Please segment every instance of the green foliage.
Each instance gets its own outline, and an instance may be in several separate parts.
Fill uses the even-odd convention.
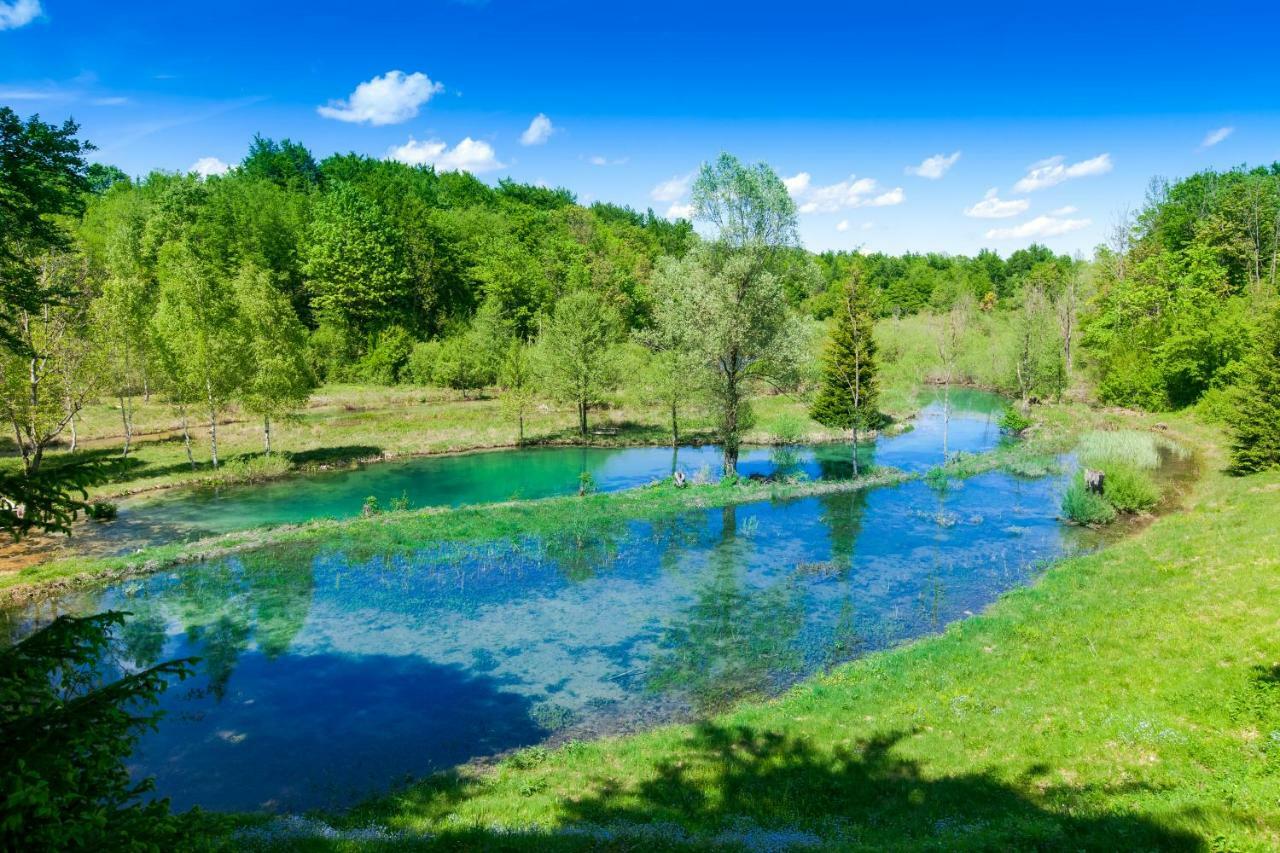
[[[539,340],[538,347],[544,382],[549,393],[557,399],[575,404],[578,410],[580,435],[585,435],[587,430],[587,411],[603,402],[605,393],[613,389],[619,380],[616,347],[622,331],[621,319],[616,310],[595,292],[582,290],[567,295],[559,301]]]
[[[108,683],[98,675],[111,645],[111,630],[124,624],[124,614],[110,612],[83,618],[63,616],[0,653],[0,739],[5,745],[0,765],[5,800],[4,819],[0,823],[0,846],[12,850],[112,849],[166,849],[197,847],[191,816],[172,816],[167,800],[143,800],[153,781],[132,781],[125,764],[141,732],[156,725],[155,701],[171,679],[189,676],[191,661],[176,661],[150,666]]]
[[[1085,483],[1083,473],[1078,471],[1064,495],[1061,508],[1063,517],[1079,524],[1095,526],[1108,524],[1115,520],[1117,514],[1115,509],[1105,497],[1089,490]]]
[[[391,325],[378,332],[374,338],[374,342],[358,363],[356,370],[362,380],[383,385],[391,385],[400,381],[413,351],[414,341],[410,333],[400,325]]]
[[[1280,465],[1280,306],[1271,312],[1245,370],[1238,397],[1235,416],[1232,420],[1231,471],[1238,474],[1251,473]]]
[[[107,482],[113,474],[115,461],[94,457],[81,457],[44,465],[37,472],[0,472],[0,532],[6,533],[16,541],[32,531],[68,533],[78,514],[89,511],[88,488]]]
[[[460,334],[441,340],[434,353],[434,361],[431,367],[431,377],[435,384],[467,393],[484,388],[493,381],[492,370],[485,353],[481,351],[476,338],[473,334]]]
[[[266,271],[246,264],[236,280],[237,297],[249,348],[248,371],[238,395],[248,411],[267,418],[280,417],[305,404],[316,381],[307,357],[306,329],[298,319],[286,295],[277,289]]]
[[[1032,426],[1033,420],[1022,412],[1016,407],[1010,406],[1005,409],[1001,415],[999,422],[1001,430],[1011,435],[1020,435]]]
[[[118,505],[109,501],[100,499],[96,499],[89,502],[86,508],[86,516],[95,521],[107,521],[114,520],[118,514]]]
[[[869,288],[863,283],[861,270],[854,270],[844,296],[834,315],[834,320],[823,361],[820,387],[811,407],[810,416],[821,424],[832,428],[853,430],[856,443],[857,432],[879,427],[881,417],[878,407],[878,365],[874,326],[873,306]]]
[[[1123,513],[1135,513],[1149,511],[1158,504],[1162,492],[1148,473],[1139,467],[1130,464],[1107,460],[1098,467],[1104,474],[1103,496],[1116,511]]]

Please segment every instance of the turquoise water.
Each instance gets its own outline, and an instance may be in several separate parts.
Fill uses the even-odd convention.
[[[407,497],[413,507],[486,503],[517,498],[530,499],[575,493],[585,471],[599,491],[610,491],[642,485],[670,475],[675,467],[691,475],[703,470],[717,478],[722,468],[718,446],[692,447],[574,448],[541,448],[413,458],[259,484],[213,489],[181,489],[123,503],[118,520],[109,525],[86,527],[81,544],[86,550],[109,552],[264,525],[302,522],[323,517],[348,518],[358,514],[367,496],[376,496],[385,508],[393,498]],[[952,391],[950,419],[945,419],[940,401],[928,402],[908,432],[859,446],[861,465],[878,464],[920,471],[943,461],[942,436],[946,429],[948,450],[979,452],[993,448],[1001,439],[996,420],[1004,404],[1002,398],[987,392]],[[781,467],[805,472],[810,477],[851,475],[850,446],[837,444],[784,449],[757,447],[744,449],[738,470],[745,476],[771,474]]]

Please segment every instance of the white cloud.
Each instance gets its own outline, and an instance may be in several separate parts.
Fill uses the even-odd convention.
[[[965,210],[965,215],[970,217],[991,219],[1012,217],[1026,211],[1031,204],[1025,199],[1002,200],[998,196],[998,189],[993,187],[987,191],[982,200]]]
[[[14,2],[0,2],[0,31],[19,28],[31,22],[43,12],[39,0],[14,0]]]
[[[624,165],[630,161],[628,157],[619,158],[611,160],[601,155],[596,155],[589,158],[588,162],[592,165],[601,167],[613,165]]]
[[[549,118],[544,113],[540,113],[531,120],[527,129],[521,134],[520,143],[525,146],[543,145],[547,141],[556,129]]]
[[[465,138],[451,149],[446,142],[434,139],[420,142],[411,137],[407,143],[390,148],[386,158],[414,166],[433,165],[438,171],[464,171],[477,174],[504,168],[504,164],[499,161],[493,148],[488,142]]]
[[[847,219],[845,220],[841,220],[836,226],[836,230],[839,232],[845,232],[849,230],[850,225]]]
[[[119,106],[129,103],[129,98],[120,96],[109,96],[107,97],[100,97],[92,99],[90,103],[95,106]]]
[[[673,202],[685,195],[688,191],[695,175],[694,171],[685,175],[673,177],[656,185],[649,194],[653,200],[661,202]]]
[[[673,204],[667,211],[666,218],[671,219],[691,219],[694,213],[694,208],[692,204]]]
[[[1082,229],[1092,224],[1090,219],[1065,219],[1042,215],[1013,227],[991,229],[986,232],[986,238],[1001,240],[1010,239],[1043,238],[1058,236]]]
[[[811,187],[809,173],[801,173],[784,181],[793,198],[800,202],[799,212],[805,214],[834,212],[846,208],[890,206],[905,202],[905,191],[900,187],[881,192],[876,180],[869,178],[858,179],[852,174],[848,180],[822,187]]]
[[[1235,128],[1231,126],[1226,126],[1214,130],[1208,133],[1204,138],[1200,146],[1201,149],[1206,149],[1217,145],[1225,140],[1234,132]]]
[[[204,157],[199,159],[188,168],[188,173],[194,173],[203,178],[215,175],[222,175],[229,171],[231,167],[226,163],[215,157]]]
[[[1067,216],[1078,212],[1078,208],[1076,206],[1069,205],[1055,209],[1049,214],[1056,217]]]
[[[321,116],[347,122],[367,123],[376,126],[402,123],[417,116],[421,106],[426,103],[437,93],[443,90],[443,86],[430,80],[425,74],[418,72],[407,75],[397,69],[368,81],[360,83],[348,99],[330,101],[328,105],[316,108]]]
[[[957,162],[961,155],[960,150],[949,155],[939,154],[926,158],[917,166],[906,166],[905,173],[928,179],[938,179],[944,176],[949,169]]]
[[[805,193],[809,187],[811,182],[811,175],[806,172],[801,172],[791,177],[782,180],[788,192],[793,198],[798,197]]]
[[[1062,156],[1055,156],[1032,164],[1028,169],[1028,173],[1014,185],[1017,192],[1029,192],[1059,184],[1068,179],[1105,174],[1112,171],[1113,165],[1108,152],[1093,158],[1068,165]]]

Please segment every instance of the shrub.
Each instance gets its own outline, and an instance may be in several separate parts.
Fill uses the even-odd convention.
[[[118,509],[117,505],[108,501],[100,499],[96,499],[87,503],[86,510],[86,514],[90,519],[103,522],[112,520],[116,518],[118,513]]]
[[[1112,461],[1108,461],[1099,467],[1104,474],[1103,495],[1116,511],[1130,513],[1142,512],[1154,508],[1161,496],[1160,489],[1146,472],[1132,465]]]
[[[1104,525],[1116,520],[1116,511],[1109,501],[1103,496],[1090,491],[1085,484],[1083,472],[1078,472],[1063,497],[1061,509],[1064,517],[1076,523],[1087,525]]]
[[[401,373],[401,380],[406,381],[419,385],[430,385],[435,383],[433,371],[440,352],[440,342],[434,341],[419,342],[414,345],[404,369]]]
[[[397,382],[412,353],[414,342],[409,332],[400,326],[391,326],[379,333],[373,345],[360,361],[358,371],[361,377],[367,381],[383,385],[391,385]]]
[[[1028,429],[1034,423],[1031,419],[1020,411],[1017,407],[1009,406],[1004,411],[999,421],[1000,429],[1011,435],[1020,435]]]
[[[0,823],[0,850],[100,850],[191,849],[199,846],[195,833],[197,815],[171,815],[168,800],[144,800],[154,780],[133,781],[125,764],[141,733],[156,724],[160,713],[152,709],[171,678],[191,675],[189,660],[162,663],[105,684],[97,672],[111,645],[112,629],[124,625],[124,614],[110,612],[88,617],[61,616],[42,629],[0,653],[0,784],[5,792],[4,819]]]

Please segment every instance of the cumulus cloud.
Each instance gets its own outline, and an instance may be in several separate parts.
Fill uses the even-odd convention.
[[[845,232],[849,230],[850,225],[847,219],[845,220],[841,220],[836,226],[836,230],[839,232]]]
[[[674,202],[686,194],[690,187],[695,174],[693,171],[685,175],[673,177],[654,186],[650,193],[651,199],[661,202]]]
[[[1227,126],[1210,131],[1204,138],[1200,146],[1201,149],[1206,149],[1215,146],[1228,138],[1233,133],[1235,128],[1231,126]]]
[[[525,146],[543,145],[547,141],[556,129],[549,118],[542,112],[533,118],[528,127],[521,135],[520,143]]]
[[[1073,178],[1101,175],[1110,172],[1113,166],[1108,152],[1093,158],[1067,165],[1063,156],[1055,156],[1032,164],[1028,169],[1028,173],[1014,185],[1017,192],[1028,192],[1056,185]]]
[[[858,178],[853,174],[845,181],[826,186],[813,187],[808,173],[801,173],[784,181],[790,194],[799,204],[799,212],[804,214],[836,212],[845,208],[892,206],[905,202],[905,193],[900,186],[883,192],[875,180],[870,178]]]
[[[190,166],[187,171],[198,175],[203,178],[215,175],[222,175],[229,171],[231,167],[226,163],[216,157],[202,157]]]
[[[999,240],[1054,237],[1082,229],[1092,224],[1090,219],[1067,219],[1043,215],[1012,227],[991,229],[986,232],[986,238]]]
[[[1078,208],[1072,205],[1068,205],[1056,209],[1050,212],[1050,216],[1067,216],[1078,212]]]
[[[1030,206],[1028,201],[1024,199],[1017,199],[1003,200],[998,197],[998,189],[993,187],[987,191],[982,200],[965,210],[965,215],[970,217],[991,219],[1012,217],[1026,211]]]
[[[788,192],[793,198],[801,195],[809,188],[811,181],[811,175],[806,172],[801,172],[788,178],[784,178],[783,182]]]
[[[420,107],[443,89],[442,85],[434,82],[421,72],[407,74],[398,70],[394,70],[359,84],[347,99],[330,101],[328,105],[318,107],[317,112],[324,117],[347,122],[366,123],[376,126],[402,123],[417,116]]]
[[[906,167],[905,173],[932,180],[941,179],[960,158],[962,152],[956,151],[949,155],[945,155],[940,153],[925,159],[919,165]]]
[[[669,219],[691,219],[694,213],[694,208],[692,204],[672,204],[665,215]]]
[[[13,0],[13,2],[0,2],[0,31],[19,28],[31,22],[43,12],[39,0]]]
[[[464,171],[477,174],[504,168],[504,164],[499,161],[493,148],[489,143],[466,137],[451,149],[445,141],[435,139],[419,141],[410,136],[409,141],[388,151],[387,158],[414,166],[430,165],[441,171]]]

